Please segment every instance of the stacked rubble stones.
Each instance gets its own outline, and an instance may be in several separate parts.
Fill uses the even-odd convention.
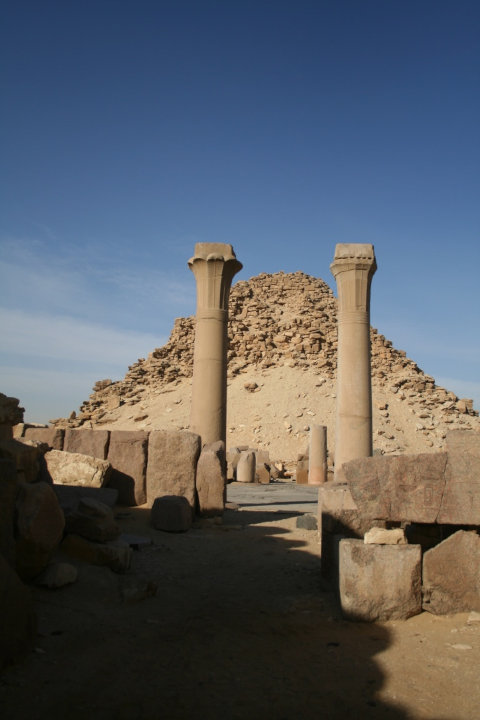
[[[300,272],[291,274],[281,273],[260,275],[236,284],[230,294],[229,325],[228,374],[231,379],[241,373],[263,372],[286,363],[292,367],[318,375],[321,379],[334,382],[336,374],[337,334],[337,301],[330,287],[323,281]],[[458,399],[455,394],[437,386],[433,378],[427,375],[402,351],[394,348],[391,341],[372,327],[371,336],[373,394],[402,401],[409,407],[416,432],[424,437],[424,447],[440,448],[447,431],[453,427],[477,430],[479,426],[471,399]],[[91,396],[82,406],[78,416],[52,421],[58,427],[90,427],[108,420],[110,411],[123,405],[135,405],[191,377],[193,368],[194,317],[176,319],[168,342],[131,366],[122,381],[104,380],[97,382]],[[386,454],[403,452],[393,428],[378,429],[375,443]],[[389,401],[376,407],[387,427],[389,423]]]

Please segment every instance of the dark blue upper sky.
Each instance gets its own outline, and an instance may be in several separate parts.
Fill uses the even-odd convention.
[[[122,333],[132,341],[130,361],[152,348],[135,348],[135,333],[143,333],[145,342],[167,335],[175,315],[194,312],[194,282],[185,267],[196,241],[231,242],[244,265],[243,278],[264,272],[304,270],[334,285],[329,270],[336,242],[374,242],[379,268],[372,287],[372,321],[431,374],[472,384],[479,382],[479,154],[480,4],[472,1],[395,0],[267,1],[233,0],[42,1],[5,0],[1,16],[2,118],[2,174],[0,236],[4,257],[2,306],[15,320],[16,331],[3,358],[7,379],[34,354],[18,336],[22,319],[39,324],[62,317],[81,323],[87,338],[91,323]],[[89,372],[98,380],[108,356],[92,349]],[[42,352],[45,370],[56,367],[57,354]],[[18,378],[11,391],[22,392]]]

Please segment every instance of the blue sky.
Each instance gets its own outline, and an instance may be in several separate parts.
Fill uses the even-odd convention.
[[[237,280],[268,272],[303,270],[335,286],[329,268],[337,242],[372,242],[379,267],[372,284],[372,324],[440,383],[480,405],[480,240],[479,236],[480,8],[478,1],[408,0],[135,0],[43,0],[5,0],[0,11],[2,180],[0,192],[0,312],[1,322],[0,391],[20,398],[29,420],[44,421],[78,408],[97,379],[123,377],[129,365],[166,341],[175,317],[194,313],[195,281],[186,264],[196,242],[231,242],[244,267]]]

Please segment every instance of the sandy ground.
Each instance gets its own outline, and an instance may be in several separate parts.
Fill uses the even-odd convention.
[[[169,534],[151,529],[147,508],[117,509],[122,531],[150,537],[154,543],[134,553],[132,569],[124,577],[94,566],[80,566],[78,583],[58,590],[34,589],[39,621],[37,650],[20,664],[5,671],[0,679],[0,715],[3,720],[54,718],[100,720],[212,719],[281,720],[345,718],[402,718],[440,720],[473,720],[480,717],[480,623],[469,622],[468,614],[440,618],[424,613],[407,621],[376,624],[353,623],[342,620],[335,598],[321,579],[318,533],[295,527],[301,510],[286,506],[280,514],[272,505],[257,506],[255,498],[243,500],[237,509],[227,510],[221,524],[203,520],[186,534]],[[235,497],[234,486],[229,486],[230,497]],[[156,595],[147,595],[155,584]]]

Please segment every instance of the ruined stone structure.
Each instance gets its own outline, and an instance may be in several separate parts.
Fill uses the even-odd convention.
[[[323,280],[299,273],[263,274],[235,284],[230,292],[228,326],[228,397],[237,403],[234,417],[227,419],[227,447],[246,446],[268,450],[272,461],[295,462],[298,454],[307,448],[311,423],[327,425],[330,459],[334,457],[337,350],[337,301],[332,291]],[[442,448],[447,431],[453,428],[480,429],[480,422],[471,400],[459,399],[454,393],[436,385],[434,378],[424,373],[412,359],[374,328],[370,328],[373,407],[374,449],[388,455],[409,452],[431,452]],[[175,430],[188,428],[193,367],[194,317],[176,319],[168,343],[131,365],[124,379],[99,381],[76,417],[55,421],[56,428],[68,427],[153,430],[160,428]],[[291,392],[284,402],[281,397],[287,383],[291,383]]]
[[[226,440],[227,338],[228,304],[231,283],[234,276],[243,266],[237,259],[231,245],[216,243],[196,243],[194,257],[189,260],[188,264],[195,276],[197,288],[197,301],[190,428],[202,438],[202,445]]]
[[[327,430],[326,426],[313,424],[311,428],[310,433],[309,455],[308,478],[308,484],[321,485],[327,481]]]
[[[335,464],[336,471],[343,463],[353,459],[372,455],[372,408],[370,346],[370,292],[371,280],[376,269],[376,262],[373,246],[364,244],[337,244],[331,270],[337,282],[338,294],[338,335]]]

